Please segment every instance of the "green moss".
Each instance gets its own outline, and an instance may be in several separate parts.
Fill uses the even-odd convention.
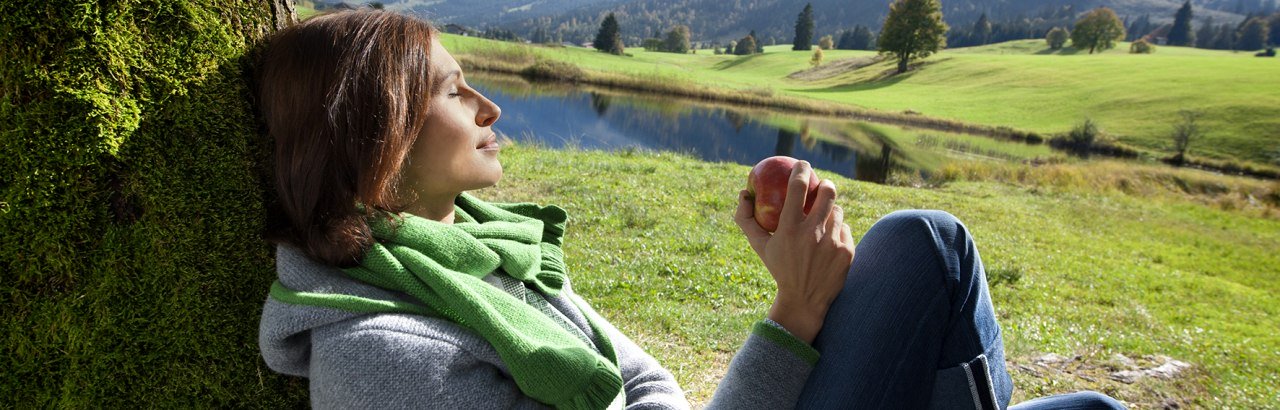
[[[279,407],[304,403],[306,390],[299,382],[274,375],[259,358],[256,346],[257,316],[273,275],[270,248],[258,238],[263,218],[263,192],[255,163],[263,154],[243,69],[246,52],[274,27],[270,5],[265,2],[209,1],[5,2],[0,9],[0,174],[0,211],[0,271],[7,275],[0,288],[5,334],[0,362],[0,395],[20,407],[120,407],[144,403],[159,407]]]

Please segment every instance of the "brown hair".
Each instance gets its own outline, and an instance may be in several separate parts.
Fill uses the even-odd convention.
[[[277,32],[264,50],[257,78],[259,105],[269,137],[273,139],[275,203],[265,236],[271,241],[295,245],[317,260],[335,266],[354,266],[374,240],[365,217],[379,213],[398,212],[402,207],[396,189],[405,157],[424,126],[433,80],[428,58],[436,30],[426,21],[388,12],[368,9],[321,15]]]

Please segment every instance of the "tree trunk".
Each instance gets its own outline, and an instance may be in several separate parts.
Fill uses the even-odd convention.
[[[898,59],[897,72],[899,74],[907,72],[909,60],[908,55],[900,54]]]
[[[8,403],[20,408],[70,408],[161,407],[297,407],[306,404],[305,384],[277,376],[264,366],[256,348],[257,319],[274,274],[271,248],[258,237],[264,222],[264,191],[259,167],[266,152],[250,97],[250,51],[268,35],[297,20],[290,0],[144,0],[128,2],[73,0],[64,2],[4,2],[0,9],[0,138],[0,193],[0,270],[7,339],[0,360]]]

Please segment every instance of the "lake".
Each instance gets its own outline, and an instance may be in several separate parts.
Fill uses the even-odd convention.
[[[953,161],[1017,161],[1064,156],[1046,146],[994,140],[990,138],[774,110],[702,102],[693,100],[563,83],[531,83],[519,77],[470,72],[467,81],[502,108],[502,117],[495,126],[496,132],[519,143],[534,144],[548,147],[614,150],[631,149],[680,152],[711,162],[732,162],[749,165],[772,155],[786,155],[808,161],[817,169],[860,180],[882,183],[926,180],[943,165]]]

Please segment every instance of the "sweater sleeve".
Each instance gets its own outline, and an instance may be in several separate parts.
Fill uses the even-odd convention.
[[[818,358],[818,352],[804,342],[796,338],[776,323],[766,319],[755,324],[748,339],[732,360],[725,376],[720,383],[707,409],[787,409],[794,408]]]
[[[690,406],[673,375],[633,341],[606,320],[602,320],[600,325],[613,343],[618,354],[619,366],[623,376],[626,399],[626,409],[631,410],[647,410],[688,409]],[[570,294],[583,309],[593,309],[590,305],[575,294]],[[603,317],[596,313],[596,317]]]
[[[397,409],[406,408],[440,408],[461,409],[484,408],[544,408],[523,395],[513,381],[492,363],[478,358],[456,341],[393,329],[358,326],[314,334],[309,375],[311,405],[317,409],[379,408]]]

